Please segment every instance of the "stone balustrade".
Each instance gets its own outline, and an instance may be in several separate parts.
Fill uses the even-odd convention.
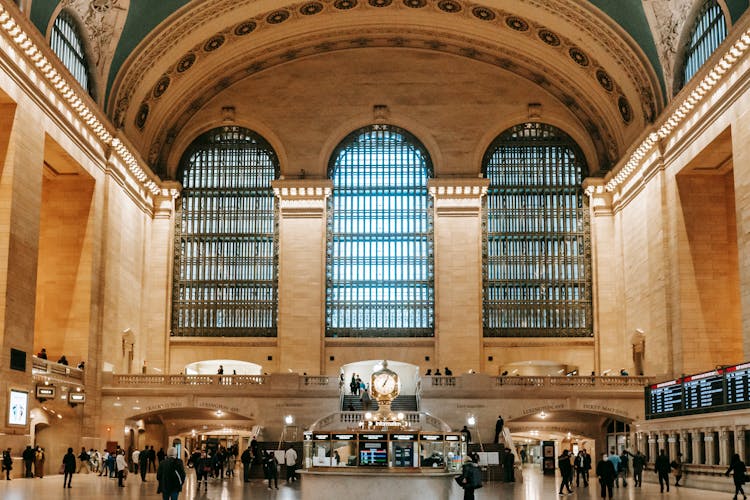
[[[75,385],[82,385],[84,382],[84,370],[43,359],[36,356],[32,356],[32,373],[35,379],[40,382],[52,382],[69,383]]]
[[[366,412],[362,411],[343,411],[330,414],[318,420],[310,428],[314,430],[336,430],[349,429],[354,430],[361,429],[360,424],[366,421]],[[405,421],[409,423],[412,428],[419,430],[432,430],[451,431],[450,427],[443,421],[431,415],[421,412],[406,411],[398,413],[402,413]]]
[[[642,376],[498,376],[493,378],[495,387],[508,387],[573,388],[589,388],[607,390],[625,390],[642,392],[643,388],[651,383],[654,378]],[[436,388],[457,389],[464,389],[473,386],[486,386],[486,375],[478,374],[469,374],[460,376],[422,376],[422,382],[424,389]]]

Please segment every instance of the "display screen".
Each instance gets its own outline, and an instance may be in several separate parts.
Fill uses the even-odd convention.
[[[722,371],[718,370],[701,374],[686,377],[683,382],[684,390],[684,410],[697,410],[716,407],[724,404],[724,379]]]
[[[725,375],[727,391],[727,403],[731,405],[750,403],[750,362],[725,369]]]
[[[28,393],[23,391],[11,390],[8,405],[8,425],[15,425],[24,426],[27,424],[28,398]]]
[[[387,441],[368,441],[368,442],[359,442],[360,466],[388,466],[387,453]]]
[[[717,411],[725,411],[740,408],[750,408],[750,362],[736,365],[657,384],[647,387],[645,393],[646,419],[650,419]]]

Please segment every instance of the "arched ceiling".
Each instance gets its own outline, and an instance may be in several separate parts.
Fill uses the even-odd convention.
[[[159,176],[171,177],[166,163],[176,137],[205,104],[235,83],[278,66],[322,54],[376,47],[440,52],[492,65],[527,79],[530,99],[535,92],[547,92],[563,104],[592,141],[597,165],[590,165],[592,173],[606,171],[664,106],[664,80],[653,36],[644,12],[644,4],[658,0],[488,0],[480,5],[467,0],[304,0],[297,2],[274,0],[162,0],[155,2],[128,0],[67,0],[61,3],[76,9],[91,31],[93,25],[108,42],[100,42],[101,57],[109,46],[109,59],[99,67],[100,92],[107,91],[105,109],[116,125],[122,127]],[[61,4],[51,0],[33,0],[31,18],[44,33]],[[732,15],[738,16],[747,8],[747,0],[728,0]]]

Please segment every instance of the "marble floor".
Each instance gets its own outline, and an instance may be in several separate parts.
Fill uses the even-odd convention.
[[[62,489],[62,476],[48,476],[42,479],[16,479],[9,481],[0,481],[0,500],[42,500],[63,499],[80,500],[160,498],[156,493],[155,474],[148,474],[146,483],[142,483],[139,477],[132,475],[128,478],[124,488],[119,488],[115,479],[102,478],[91,474],[75,475],[70,489]],[[268,490],[265,482],[258,480],[245,484],[239,478],[210,481],[207,492],[196,490],[194,474],[190,470],[189,479],[180,499],[189,500],[267,499],[274,500],[301,500],[299,483],[288,484],[280,480],[278,490]],[[573,494],[561,497],[557,495],[558,479],[550,476],[542,476],[536,467],[527,466],[523,475],[525,480],[513,484],[489,483],[475,493],[478,500],[501,499],[513,499],[536,500],[560,498],[574,500],[599,498],[599,490],[591,487],[575,489]],[[732,497],[733,488],[731,479],[727,479],[726,493],[688,488],[671,488],[670,493],[660,494],[658,485],[645,482],[642,488],[633,488],[631,482],[627,488],[614,489],[614,499],[631,500],[648,500],[661,498],[672,500],[711,500]],[[359,492],[352,496],[351,500],[383,500],[377,491]],[[450,500],[462,500],[463,492],[456,486]],[[418,495],[413,500],[423,500]]]

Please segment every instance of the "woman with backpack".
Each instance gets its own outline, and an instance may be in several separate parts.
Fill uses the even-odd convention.
[[[196,476],[197,486],[196,491],[200,490],[201,480],[204,486],[204,491],[207,491],[208,477],[212,470],[212,464],[211,460],[207,455],[206,450],[202,450],[199,459],[195,463]]]
[[[481,470],[477,464],[479,456],[474,454],[471,456],[465,456],[463,460],[462,474],[457,479],[457,480],[464,490],[464,500],[475,500],[474,491],[477,489],[482,487],[482,481]]]

